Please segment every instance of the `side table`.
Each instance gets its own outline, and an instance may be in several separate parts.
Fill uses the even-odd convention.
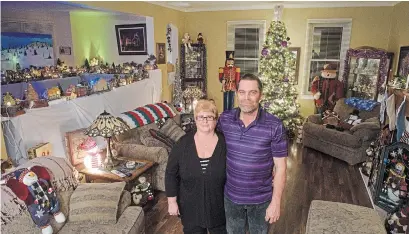
[[[86,183],[90,183],[96,180],[106,181],[111,182],[126,182],[126,186],[125,189],[130,192],[132,191],[133,187],[139,183],[138,178],[143,175],[152,186],[153,180],[153,173],[152,169],[155,167],[155,162],[146,160],[142,160],[131,158],[121,157],[116,158],[120,161],[132,161],[145,164],[143,166],[132,171],[132,175],[128,177],[121,177],[107,170],[102,169],[98,170],[93,169],[89,169],[85,168],[78,171],[85,175]],[[154,201],[142,205],[143,209],[149,209],[155,204],[150,204]],[[155,194],[154,195],[155,198]]]

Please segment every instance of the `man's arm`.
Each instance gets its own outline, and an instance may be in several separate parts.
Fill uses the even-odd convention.
[[[279,204],[281,204],[282,193],[283,193],[285,186],[286,182],[286,178],[287,158],[285,157],[281,157],[279,158],[275,157],[274,159],[274,163],[276,168],[274,178],[274,186],[272,198],[272,203]]]
[[[272,139],[271,148],[275,167],[275,171],[273,173],[273,193],[271,202],[269,206],[266,211],[266,215],[265,220],[271,223],[275,222],[279,219],[280,215],[281,200],[283,192],[285,187],[286,179],[287,158],[288,154],[288,143],[286,130],[282,124],[281,124],[272,130]]]

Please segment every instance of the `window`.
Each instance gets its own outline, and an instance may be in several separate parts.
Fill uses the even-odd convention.
[[[265,21],[231,21],[227,23],[227,46],[226,50],[231,50],[235,51],[235,65],[241,69],[241,76],[247,73],[251,73],[258,74],[258,66],[260,53],[262,46],[264,42],[265,34],[265,29],[266,25]]]
[[[324,65],[328,63],[336,64],[338,69],[338,79],[342,79],[342,75],[344,66],[344,60],[349,47],[351,30],[351,19],[328,19],[326,20],[308,20],[307,32],[306,49],[304,68],[304,86],[303,90],[304,98],[313,98],[310,94],[311,85],[314,77],[319,76]]]

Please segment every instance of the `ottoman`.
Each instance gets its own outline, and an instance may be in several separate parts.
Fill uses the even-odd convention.
[[[378,214],[374,209],[360,206],[343,203],[325,201],[317,200],[313,200],[311,203],[308,215],[306,230],[306,234],[336,234],[340,233],[379,234],[386,234],[386,231],[384,227],[383,222]]]

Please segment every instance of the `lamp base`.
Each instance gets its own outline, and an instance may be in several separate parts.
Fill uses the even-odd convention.
[[[104,168],[104,169],[111,170],[115,168],[115,167],[119,165],[120,161],[111,157],[106,157],[106,158],[103,164]]]

